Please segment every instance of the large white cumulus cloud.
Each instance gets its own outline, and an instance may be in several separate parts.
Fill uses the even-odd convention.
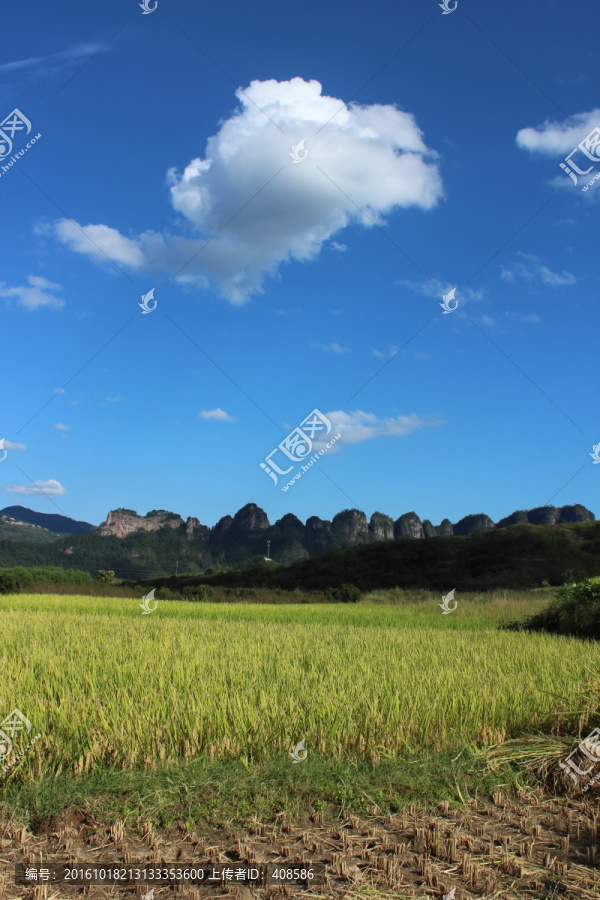
[[[236,305],[245,302],[253,293],[260,292],[265,274],[274,273],[282,262],[314,259],[327,239],[354,221],[370,226],[396,207],[418,206],[427,211],[443,196],[436,154],[426,147],[414,116],[391,105],[345,106],[342,100],[322,95],[319,81],[294,78],[289,81],[253,81],[248,88],[236,92],[241,107],[208,140],[204,158],[194,158],[182,172],[170,168],[168,175],[172,205],[191,225],[193,237],[148,231],[136,237],[125,237],[109,225],[79,225],[66,219],[55,224],[55,235],[74,250],[99,261],[108,257],[135,270],[162,269],[183,283],[207,287],[212,281],[222,295]],[[293,145],[303,140],[308,156],[296,164],[289,155]]]

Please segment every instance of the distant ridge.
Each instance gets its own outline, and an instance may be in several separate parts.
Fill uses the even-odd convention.
[[[227,514],[211,528],[192,516],[185,520],[177,514],[163,509],[153,509],[143,516],[131,509],[121,508],[111,511],[99,528],[61,516],[49,516],[16,506],[2,512],[54,530],[55,540],[45,545],[32,546],[16,533],[3,537],[0,527],[0,566],[29,565],[57,565],[95,573],[99,569],[113,570],[119,578],[134,580],[167,576],[174,573],[196,575],[215,567],[245,567],[264,557],[268,547],[272,561],[285,565],[344,548],[393,543],[402,555],[411,546],[424,548],[428,578],[435,560],[443,567],[444,548],[464,543],[479,546],[478,537],[487,534],[499,536],[516,530],[522,537],[527,529],[526,545],[531,549],[537,540],[545,542],[544,531],[561,541],[561,528],[566,535],[569,525],[592,527],[595,522],[594,513],[579,504],[557,508],[552,506],[517,511],[495,523],[484,513],[470,514],[453,524],[446,518],[438,526],[410,511],[395,519],[376,511],[369,518],[359,509],[347,509],[336,514],[330,522],[311,515],[304,523],[290,512],[271,524],[265,510],[250,502],[233,516]],[[563,570],[571,568],[565,551]],[[501,540],[488,546],[504,546]]]
[[[6,516],[30,524],[38,525],[51,531],[58,534],[81,534],[88,533],[95,530],[96,526],[83,521],[77,521],[68,517],[56,514],[46,514],[37,512],[21,506],[11,506],[0,510],[0,516]]]

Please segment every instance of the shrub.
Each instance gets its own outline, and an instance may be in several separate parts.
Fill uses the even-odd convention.
[[[184,599],[181,593],[178,592],[165,587],[161,587],[155,591],[154,596],[156,600],[173,600],[178,601]]]
[[[357,602],[361,601],[363,596],[359,588],[352,584],[346,583],[329,589],[326,594],[327,599],[333,602],[342,602],[346,603],[351,602]]]
[[[0,572],[0,593],[4,594],[16,592],[22,587],[31,582],[27,575],[22,575],[27,571],[21,567],[13,569],[6,569]]]
[[[596,639],[600,639],[600,584],[595,578],[578,583],[564,584],[560,589],[556,598],[545,611],[528,619],[521,623],[512,623],[507,627],[512,630],[547,631],[552,633]]]
[[[97,570],[96,577],[99,582],[106,584],[115,585],[115,572],[112,570]]]
[[[182,589],[182,595],[185,600],[197,602],[208,602],[212,599],[213,591],[213,587],[209,585],[204,585],[195,585],[197,586],[189,585]]]
[[[76,570],[50,566],[37,566],[27,567],[20,566],[16,567],[0,569],[0,593],[18,592],[33,585],[38,586],[57,584],[92,585],[93,581],[89,573]]]

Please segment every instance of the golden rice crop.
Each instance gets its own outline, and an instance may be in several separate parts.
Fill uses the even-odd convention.
[[[388,615],[389,611],[362,603],[351,612],[337,605],[337,616],[327,607],[287,607],[287,621],[268,621],[274,606],[252,605],[254,620],[231,617],[239,605],[164,603],[154,615],[141,615],[137,602],[103,598],[43,597],[2,598],[0,717],[17,707],[31,722],[40,739],[12,770],[36,775],[110,767],[153,766],[160,760],[177,761],[205,753],[218,758],[262,759],[288,750],[303,737],[308,751],[326,757],[376,760],[425,748],[436,751],[495,742],[527,731],[569,728],[576,719],[579,694],[600,661],[600,647],[570,638],[443,625],[450,616],[431,618],[432,625],[410,628],[388,625],[367,628],[343,623],[346,616]],[[319,608],[330,623],[319,622]],[[85,600],[87,615],[78,611]]]

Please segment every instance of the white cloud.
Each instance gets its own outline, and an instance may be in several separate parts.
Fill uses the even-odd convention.
[[[66,425],[62,423],[57,423],[53,425],[53,428],[60,431],[66,431],[71,430],[71,426]]]
[[[16,297],[20,305],[31,311],[45,306],[57,309],[64,307],[64,301],[48,292],[57,291],[61,289],[61,285],[49,281],[42,277],[30,275],[27,280],[29,286],[7,288],[4,283],[0,282],[0,297],[10,298]]]
[[[526,314],[528,313],[512,312],[508,311],[504,314],[509,317],[515,318],[519,321],[524,323],[537,324],[541,323],[541,318],[536,314],[532,313]]]
[[[316,435],[312,442],[316,450],[322,449],[331,437],[339,432],[341,436],[339,444],[354,444],[384,436],[403,437],[419,429],[445,424],[441,419],[427,419],[414,414],[403,416],[380,418],[374,414],[359,410],[347,413],[341,410],[326,412],[325,416],[331,421],[332,427],[330,434],[321,436]]]
[[[518,251],[518,254],[525,262],[516,262],[507,267],[501,268],[501,276],[503,280],[512,282],[518,277],[530,282],[540,282],[548,286],[557,287],[573,285],[578,281],[574,275],[566,271],[560,273],[554,272],[548,267],[544,265],[538,257]]]
[[[561,122],[547,120],[537,128],[529,127],[519,130],[516,139],[518,146],[531,152],[535,152],[550,156],[563,156],[575,148],[587,135],[593,128],[600,125],[600,109],[596,108],[590,111],[577,114]]]
[[[55,495],[63,495],[67,493],[65,488],[56,480],[52,479],[45,481],[37,481],[24,486],[14,485],[4,486],[3,489],[6,492],[30,496],[38,494]]]
[[[322,345],[320,344],[312,344],[309,346],[321,349],[327,352],[332,352],[339,355],[342,355],[351,353],[350,349],[342,346],[336,342],[331,343]]]
[[[483,291],[469,288],[457,288],[456,284],[451,284],[436,278],[429,279],[416,282],[406,279],[395,282],[396,286],[408,288],[419,295],[442,302],[442,297],[446,294],[453,288],[458,289],[455,298],[462,304],[468,301],[481,301],[484,297]]]
[[[103,225],[89,225],[82,227],[72,220],[63,218],[55,223],[54,230],[57,237],[73,251],[86,255],[95,261],[102,262],[113,261],[118,264],[126,265],[134,269],[138,269],[144,266],[145,260],[144,254],[140,248],[139,241],[124,237],[116,229]]]
[[[33,57],[7,63],[0,66],[0,74],[3,75],[16,70],[38,67],[42,66],[46,68],[64,65],[84,57],[90,57],[104,46],[100,43],[85,43],[74,45],[66,50],[42,56]]]
[[[230,416],[227,412],[220,408],[215,408],[217,409],[202,411],[198,413],[198,417],[205,420],[212,420],[233,422],[237,420]]]
[[[331,241],[330,245],[331,249],[335,250],[339,252],[344,252],[348,249],[346,244],[341,244],[335,241]]]
[[[397,346],[389,344],[387,354],[391,358],[397,354],[399,348]],[[376,349],[372,348],[372,352],[375,357],[379,359],[385,359],[386,353]]]
[[[12,442],[5,439],[3,443],[4,449],[14,451],[24,452],[27,448],[24,443],[16,442]]]
[[[118,395],[114,397],[106,396],[106,401],[110,402],[111,403],[118,402],[124,399],[122,395]]]
[[[193,228],[194,237],[147,231],[135,237],[127,237],[105,224],[85,225],[80,229],[72,220],[61,220],[53,226],[57,237],[73,250],[100,262],[108,257],[129,268],[166,271],[190,288],[205,288],[210,280],[233,305],[246,302],[252,294],[261,293],[263,280],[285,262],[315,259],[324,244],[343,228],[357,221],[370,228],[397,207],[431,209],[443,194],[436,154],[427,148],[413,115],[390,105],[345,106],[342,100],[322,95],[320,82],[293,78],[289,81],[253,81],[247,89],[235,92],[241,105],[207,142],[204,158],[196,157],[180,173],[173,167],[167,173],[173,207]],[[296,165],[289,156],[292,145],[304,138],[308,156]],[[334,242],[337,251],[345,245]]]

